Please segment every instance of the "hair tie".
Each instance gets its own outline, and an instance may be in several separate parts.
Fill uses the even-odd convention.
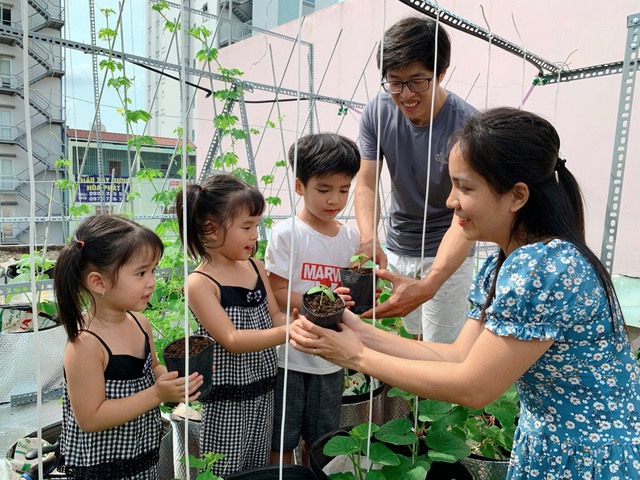
[[[199,187],[200,191],[200,192],[204,192],[204,188],[201,186]]]
[[[84,241],[80,240],[76,240],[78,244],[79,244],[81,249],[83,248],[85,244]]]
[[[555,169],[556,171],[565,166],[566,162],[566,159],[563,159],[558,157],[556,161]]]

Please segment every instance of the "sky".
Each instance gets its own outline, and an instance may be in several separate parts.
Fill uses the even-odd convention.
[[[95,113],[92,56],[77,50],[66,49],[66,92],[67,124],[70,128],[89,129],[93,122]],[[145,14],[146,0],[124,0],[123,18],[124,42],[124,50],[132,55],[145,56]],[[88,0],[65,0],[66,23],[63,32],[65,38],[91,45],[90,13]],[[122,103],[112,87],[105,86],[100,104],[100,115],[103,126],[110,132],[125,133],[125,126],[122,117],[116,110],[122,107]],[[130,108],[145,109],[145,70],[125,64],[126,77],[134,78],[134,87],[130,94],[132,102]],[[97,37],[98,32],[107,25],[106,18],[101,9],[112,9],[117,13],[109,15],[109,27],[114,28],[117,21],[119,8],[116,0],[95,0],[96,44],[104,47],[109,46]],[[113,50],[122,51],[121,38],[119,36]],[[99,71],[100,87],[104,77],[104,71]],[[97,57],[98,64],[106,57]]]

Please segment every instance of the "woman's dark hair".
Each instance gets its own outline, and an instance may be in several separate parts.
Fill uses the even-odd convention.
[[[359,171],[361,159],[358,147],[353,141],[341,135],[333,133],[320,133],[305,135],[297,140],[297,160],[295,156],[296,143],[292,144],[288,152],[288,161],[293,170],[294,158],[297,164],[296,173],[297,178],[306,186],[311,177],[325,177],[336,174],[342,174],[352,179]]]
[[[392,70],[400,70],[415,61],[422,63],[430,72],[434,67],[436,31],[436,21],[426,17],[413,16],[402,19],[387,29],[384,35],[383,43],[377,53],[377,66],[381,71],[382,77],[386,77],[387,71]],[[451,48],[451,41],[448,34],[440,23],[437,27],[437,62],[435,76],[439,77],[450,65]],[[380,53],[382,49],[382,62]]]
[[[93,296],[85,283],[86,275],[93,271],[97,271],[116,283],[119,269],[133,257],[141,253],[152,253],[155,259],[163,255],[164,246],[161,240],[153,231],[126,218],[115,215],[96,215],[83,220],[76,230],[72,240],[61,251],[54,267],[54,290],[60,321],[64,326],[70,341],[74,341],[84,326],[83,313],[92,303]]]
[[[246,211],[251,216],[260,216],[265,210],[265,200],[260,191],[235,177],[227,174],[216,174],[207,178],[202,185],[190,185],[186,187],[187,247],[189,253],[194,259],[201,258],[211,261],[206,244],[207,236],[215,230],[219,236],[219,245],[223,244],[226,231],[232,222],[234,218]],[[181,189],[176,198],[176,209],[181,241],[185,242],[185,235],[183,221],[183,193]]]
[[[588,260],[594,267],[605,289],[612,316],[616,308],[617,300],[611,279],[601,260],[586,246],[583,197],[578,183],[559,156],[560,139],[553,125],[546,120],[530,112],[505,107],[487,110],[471,117],[462,128],[449,138],[450,145],[457,144],[466,163],[471,169],[485,179],[493,192],[499,195],[508,193],[516,183],[521,182],[528,186],[529,197],[526,203],[517,213],[512,226],[511,237],[523,244],[543,238],[560,238],[572,243]],[[487,300],[486,309],[495,293],[496,275]],[[506,258],[501,250],[498,260],[498,270]]]

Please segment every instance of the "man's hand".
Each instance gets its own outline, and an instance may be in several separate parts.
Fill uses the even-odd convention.
[[[436,294],[437,289],[432,288],[427,278],[420,280],[404,276],[385,270],[377,270],[376,275],[381,278],[390,281],[393,285],[393,293],[391,297],[376,307],[376,318],[383,318],[404,317],[425,302],[431,299]],[[373,308],[360,315],[364,318],[372,318],[373,314]]]
[[[375,242],[375,246],[376,254],[375,262],[381,269],[385,269],[387,265],[387,257],[384,251],[378,242]],[[361,244],[360,248],[356,251],[354,255],[365,254],[369,259],[373,260],[373,250],[374,240],[368,241]]]

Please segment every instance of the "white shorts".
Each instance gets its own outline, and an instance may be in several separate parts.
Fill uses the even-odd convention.
[[[424,341],[443,343],[453,343],[467,319],[467,314],[470,305],[467,299],[472,282],[474,263],[474,257],[468,257],[463,263],[443,285],[432,299],[426,302],[403,318],[403,323],[406,330],[413,335],[422,333]],[[426,276],[434,260],[434,257],[421,258],[417,257],[401,256],[389,251],[387,254],[388,264],[387,268],[391,271],[409,277],[420,279]]]

